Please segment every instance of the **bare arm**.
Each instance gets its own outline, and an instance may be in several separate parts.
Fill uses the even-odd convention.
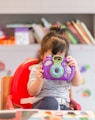
[[[35,96],[39,94],[42,88],[44,81],[43,76],[42,72],[43,74],[42,66],[39,66],[36,72],[36,80],[33,81],[28,89],[28,91],[31,96]]]
[[[75,69],[75,74],[73,79],[72,80],[72,85],[75,86],[79,86],[80,85],[82,81],[82,77],[78,68]]]
[[[76,60],[70,56],[67,57],[68,65],[71,66],[75,66],[75,74],[72,80],[72,85],[75,86],[79,86],[80,85],[82,81],[82,77],[79,70]]]

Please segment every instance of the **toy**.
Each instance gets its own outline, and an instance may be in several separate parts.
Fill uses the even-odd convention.
[[[42,67],[44,71],[43,76],[44,74],[44,78],[51,80],[62,80],[69,81],[73,78],[75,71],[74,67],[72,66],[71,68],[70,66],[71,72],[68,76],[67,67],[67,62],[66,58],[61,57],[63,56],[56,55],[52,57],[51,55],[48,55],[44,61],[43,63],[43,67]]]

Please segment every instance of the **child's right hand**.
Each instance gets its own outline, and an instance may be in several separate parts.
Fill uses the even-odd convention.
[[[44,76],[43,78],[43,72],[42,65],[39,65],[37,71],[36,72],[36,76],[37,80],[43,80]]]

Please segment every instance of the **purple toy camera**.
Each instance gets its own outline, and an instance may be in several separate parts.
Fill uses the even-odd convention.
[[[75,72],[75,68],[73,67],[68,67],[70,68],[70,72],[68,75],[67,68],[67,63],[66,58],[61,57],[63,56],[56,55],[52,57],[51,55],[48,55],[43,63],[43,67],[44,73],[43,72],[44,78],[51,80],[59,80],[70,81],[73,77]]]

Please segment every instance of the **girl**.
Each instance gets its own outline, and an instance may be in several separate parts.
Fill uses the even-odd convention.
[[[34,98],[32,102],[33,103],[33,107],[31,107],[37,109],[41,109],[58,110],[56,109],[66,110],[70,109],[69,106],[70,99],[69,94],[71,85],[75,86],[79,86],[81,82],[82,79],[81,76],[78,66],[77,62],[72,56],[68,56],[69,46],[69,42],[63,37],[62,32],[63,32],[61,28],[59,26],[58,28],[52,27],[48,33],[46,34],[41,43],[41,48],[39,52],[40,56],[40,58],[41,62],[39,64],[31,66],[31,70],[28,85],[27,83],[27,88],[30,95],[33,96],[34,96]],[[73,78],[71,81],[57,80],[47,80],[43,75],[42,63],[46,58],[47,55],[52,55],[52,56],[56,55],[60,55],[64,57],[66,57],[68,66],[74,66],[75,68],[75,73]]]

